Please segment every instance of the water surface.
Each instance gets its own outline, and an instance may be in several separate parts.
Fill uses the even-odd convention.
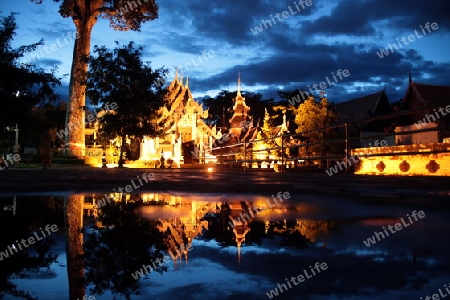
[[[38,299],[69,299],[69,286],[71,295],[85,295],[101,299],[175,299],[269,299],[267,292],[286,284],[277,299],[418,299],[436,293],[450,283],[450,268],[448,230],[450,223],[445,210],[432,210],[425,207],[400,207],[381,205],[361,205],[331,198],[290,194],[289,200],[280,196],[276,202],[270,195],[206,194],[180,193],[156,193],[128,195],[110,194],[112,201],[98,202],[106,195],[94,194],[61,196],[0,197],[2,237],[0,251],[5,252],[15,241],[32,236],[46,225],[56,224],[59,230],[44,239],[0,261],[1,285],[4,299],[21,299],[10,294],[26,293]],[[388,226],[401,222],[402,217],[409,225],[368,247],[363,242]],[[327,268],[295,285],[291,278],[309,274],[316,263],[326,263]],[[424,211],[425,217],[409,222],[407,217],[415,211]],[[285,279],[290,280],[290,289]]]

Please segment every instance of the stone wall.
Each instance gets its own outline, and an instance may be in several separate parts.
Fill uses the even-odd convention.
[[[450,143],[431,143],[427,144],[418,144],[395,146],[361,148],[352,150],[352,155],[361,155],[358,161],[355,165],[355,174],[386,175],[415,176],[450,176]]]

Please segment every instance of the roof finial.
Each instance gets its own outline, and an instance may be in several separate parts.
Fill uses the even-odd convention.
[[[238,83],[237,81],[238,85],[237,90],[237,94],[240,98],[241,95],[240,90],[241,79],[240,81],[240,71],[238,74]]]
[[[325,96],[326,92],[324,90],[320,90],[321,99],[325,98]]]
[[[190,88],[188,86],[189,79],[187,74],[186,79],[186,81],[185,88],[188,88],[186,89]]]
[[[412,78],[411,71],[409,71],[409,83],[413,82],[412,81]]]
[[[183,85],[183,74],[181,74],[180,77],[180,84]]]
[[[176,68],[175,77],[175,81],[178,81],[178,68]]]

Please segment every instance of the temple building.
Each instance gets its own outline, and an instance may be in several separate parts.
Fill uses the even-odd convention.
[[[222,121],[224,123],[220,129],[217,136],[217,140],[214,144],[216,149],[211,153],[221,157],[217,157],[223,162],[230,161],[237,161],[235,160],[244,158],[236,153],[243,153],[242,146],[238,143],[246,143],[246,148],[248,146],[250,150],[252,146],[251,142],[256,139],[258,132],[258,128],[254,126],[252,117],[248,114],[251,108],[245,103],[245,97],[242,96],[240,88],[241,80],[239,75],[236,96],[233,100],[232,115],[228,122]],[[238,144],[239,145],[229,147],[230,145]],[[224,147],[218,150],[217,147]]]
[[[162,156],[165,162],[171,162],[171,167],[178,167],[184,163],[191,163],[196,159],[200,159],[200,161],[206,157],[207,150],[212,147],[212,143],[217,137],[216,129],[208,127],[203,120],[208,117],[208,111],[203,109],[194,99],[188,85],[188,77],[183,84],[183,78],[178,79],[178,71],[174,80],[169,84],[167,95],[169,101],[169,105],[162,108],[161,117],[160,121],[164,124],[165,138],[154,138],[144,137],[141,143],[139,161],[162,161]],[[214,156],[208,155],[207,159],[214,160]]]
[[[397,112],[405,112],[412,111],[413,113],[395,116],[387,131],[395,131],[395,145],[383,147],[373,147],[370,151],[375,155],[364,157],[365,148],[352,149],[352,154],[361,157],[355,167],[355,174],[418,176],[450,176],[450,157],[449,153],[450,145],[450,132],[447,128],[450,124],[450,117],[444,109],[450,109],[450,101],[447,96],[450,91],[450,87],[432,85],[414,82],[410,73],[408,86],[404,97],[396,108]]]
[[[397,145],[421,144],[428,143],[445,143],[450,141],[450,131],[447,126],[450,126],[450,116],[445,108],[450,106],[450,101],[448,97],[450,90],[450,86],[440,86],[420,83],[413,81],[410,74],[408,87],[403,98],[398,107],[398,111],[417,110],[422,110],[413,114],[400,116],[396,118],[392,125],[396,134],[396,141]],[[427,131],[404,134],[402,133],[422,129],[428,129]],[[436,127],[436,131],[431,129]]]

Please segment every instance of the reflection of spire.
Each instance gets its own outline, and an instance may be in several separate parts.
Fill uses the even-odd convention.
[[[240,266],[241,256],[241,244],[240,240],[237,244],[237,251],[238,259],[238,263]]]
[[[234,238],[237,244],[237,248],[238,262],[240,265],[241,257],[241,247],[243,242],[245,242],[245,238],[246,234],[251,230],[248,224],[252,219],[253,215],[250,217],[246,211],[242,207],[242,203],[239,203],[236,208],[230,205],[231,211],[230,217],[234,226],[233,229]],[[237,213],[241,212],[238,218]]]

